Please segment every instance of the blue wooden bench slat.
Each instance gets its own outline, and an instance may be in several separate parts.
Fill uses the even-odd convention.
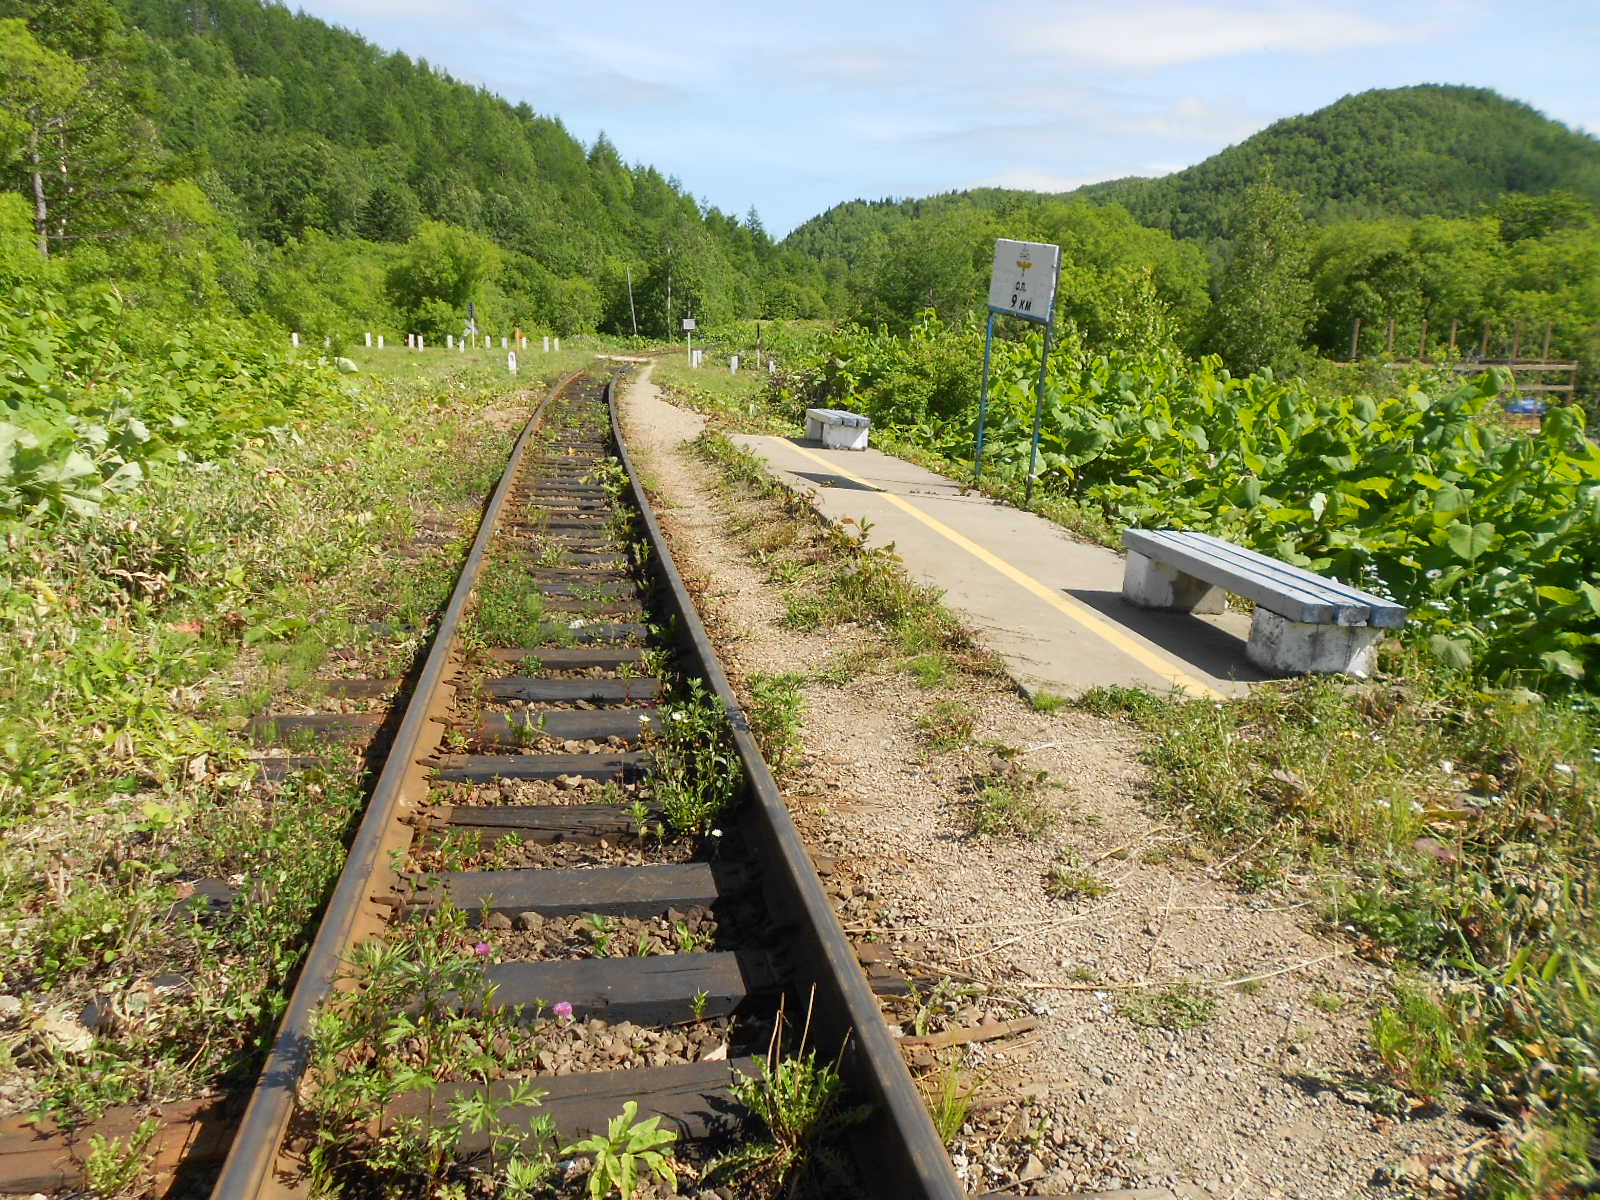
[[[1369,610],[1368,623],[1384,628],[1401,628],[1404,624],[1408,610],[1403,606],[1353,587],[1344,583],[1233,544],[1209,534],[1198,533],[1193,536],[1213,548],[1274,578],[1279,578],[1310,588],[1340,604]]]
[[[1202,553],[1214,553],[1219,561],[1218,566],[1229,565],[1246,576],[1258,576],[1269,586],[1280,585],[1288,595],[1321,605],[1335,623],[1370,623],[1386,627],[1401,627],[1407,611],[1402,607],[1334,580],[1223,540],[1212,535],[1196,532],[1160,531],[1162,544],[1182,554],[1186,543],[1203,547]],[[1385,626],[1385,620],[1397,614],[1394,625]]]
[[[851,413],[842,410],[824,409],[807,409],[807,418],[815,418],[832,424],[850,427],[870,427],[870,418],[863,415]]]
[[[1406,607],[1201,532],[1129,530],[1122,536],[1125,547],[1250,600],[1289,619],[1309,624],[1368,625],[1380,628],[1401,628],[1406,620]]]

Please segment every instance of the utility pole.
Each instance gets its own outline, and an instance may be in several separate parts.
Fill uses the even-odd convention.
[[[671,249],[669,245],[667,252],[668,261],[667,266],[666,297],[666,331],[668,340],[676,340],[671,337],[672,328],[671,319]]]
[[[634,337],[638,336],[637,322],[634,304],[634,299],[631,278],[631,265],[626,266],[628,292],[630,307],[630,320]]]

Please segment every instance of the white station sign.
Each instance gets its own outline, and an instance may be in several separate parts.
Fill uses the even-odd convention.
[[[1044,323],[1050,321],[1058,274],[1060,251],[1057,245],[997,239],[988,304],[991,312],[1013,315],[1028,320]]]
[[[682,329],[686,331],[694,331],[697,327],[695,318],[684,318],[682,321]]]

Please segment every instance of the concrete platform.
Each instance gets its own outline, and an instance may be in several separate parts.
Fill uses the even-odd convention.
[[[1268,678],[1244,657],[1251,619],[1238,611],[1211,615],[1153,612],[1132,607],[1121,598],[1123,556],[1113,550],[1079,541],[1045,519],[964,490],[957,482],[877,450],[836,451],[807,440],[739,435],[733,440],[763,458],[784,481],[810,491],[819,510],[834,519],[868,519],[872,545],[893,542],[911,576],[944,590],[947,601],[1005,661],[1011,674],[1026,688],[1071,696],[1100,685],[1141,686],[1163,692],[1177,687],[1196,697],[1243,695],[1249,683]]]

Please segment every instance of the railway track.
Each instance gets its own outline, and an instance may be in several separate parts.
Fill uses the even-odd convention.
[[[831,1185],[841,1195],[944,1198],[965,1195],[701,626],[622,445],[610,383],[579,374],[550,391],[517,442],[403,711],[397,718],[366,814],[212,1196],[220,1200],[308,1194],[314,1178],[338,1180],[354,1196],[396,1187],[395,1165],[386,1184],[360,1161],[427,1144],[438,1113],[480,1112],[437,1143],[430,1171],[450,1172],[441,1157],[514,1158],[527,1142],[562,1148],[605,1133],[627,1104],[678,1138],[672,1149],[689,1168],[762,1132],[733,1089],[785,1054],[839,1065],[847,1105],[866,1114],[848,1133],[854,1176]],[[445,1032],[477,1053],[470,1064],[426,1059]],[[347,1128],[329,1131],[341,1095]],[[384,1031],[362,1041],[362,1018]],[[403,966],[407,953],[438,970]],[[360,1079],[365,1103],[347,1099]]]

